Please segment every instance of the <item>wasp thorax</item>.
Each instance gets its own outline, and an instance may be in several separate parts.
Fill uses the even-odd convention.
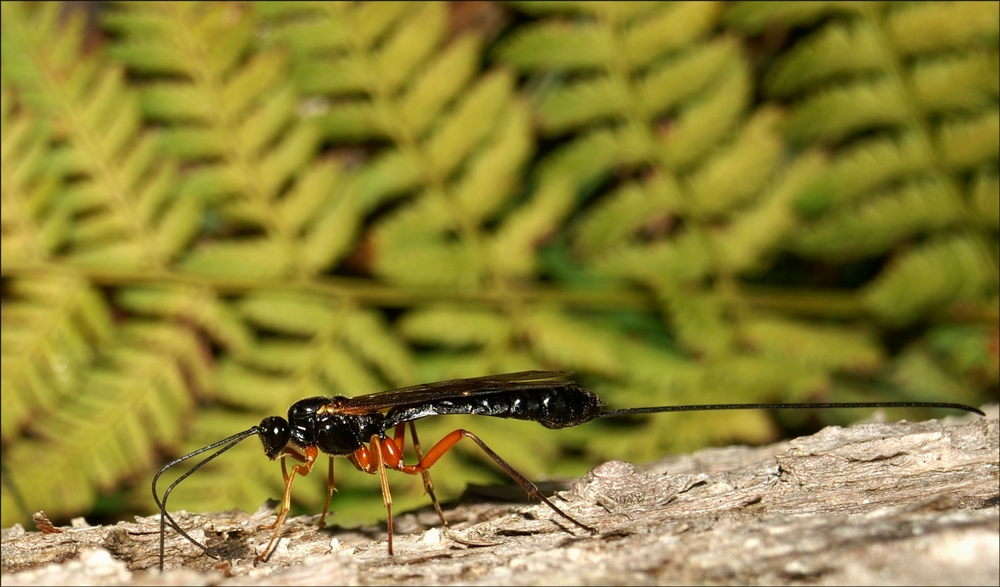
[[[266,456],[270,459],[274,460],[287,444],[290,438],[290,428],[286,420],[280,417],[272,416],[263,419],[259,426],[260,430],[259,434]]]
[[[318,448],[327,454],[336,455],[347,455],[362,447],[373,435],[382,435],[384,418],[380,412],[374,412],[369,414],[357,415],[349,415],[333,413],[322,414],[317,418],[316,441]]]

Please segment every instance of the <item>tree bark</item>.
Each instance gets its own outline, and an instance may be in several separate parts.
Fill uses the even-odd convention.
[[[236,511],[194,515],[179,512],[175,517],[195,538],[220,548],[228,560],[212,559],[168,528],[165,575],[157,572],[159,533],[158,515],[112,526],[55,528],[30,533],[17,526],[2,533],[2,585],[102,584],[107,585],[471,584],[475,585],[592,584],[604,585],[696,583],[729,584],[1000,584],[1000,514],[998,510],[1000,448],[996,406],[988,416],[922,422],[866,423],[847,428],[831,427],[810,436],[759,448],[732,447],[667,458],[643,467],[617,461],[604,463],[552,499],[557,506],[597,531],[593,536],[538,504],[512,506],[494,501],[445,507],[450,527],[442,529],[431,507],[396,517],[395,557],[388,557],[384,528],[316,529],[311,516],[287,520],[277,549],[267,562],[254,564],[254,557],[272,535],[264,526],[274,521],[274,509],[264,508],[252,515]]]

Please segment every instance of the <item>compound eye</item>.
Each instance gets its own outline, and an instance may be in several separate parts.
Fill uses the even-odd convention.
[[[274,460],[287,444],[290,438],[290,429],[288,424],[285,419],[275,416],[263,418],[259,426],[260,430],[259,436],[263,446],[266,456],[270,459]]]

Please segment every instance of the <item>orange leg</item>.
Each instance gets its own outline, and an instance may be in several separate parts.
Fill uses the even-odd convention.
[[[416,474],[430,468],[442,456],[463,438],[469,438],[479,446],[494,462],[517,482],[530,496],[538,499],[558,514],[575,525],[591,533],[596,533],[594,529],[578,521],[564,512],[556,506],[541,493],[535,484],[514,469],[474,434],[463,429],[459,429],[452,432],[430,449],[425,457],[416,465],[398,467],[403,472],[409,474]]]
[[[424,469],[421,473],[423,479],[425,490],[432,500],[433,505],[444,527],[448,525],[438,500],[434,492],[434,487],[430,475],[429,469]],[[410,420],[409,426],[416,456],[419,463],[425,459],[420,448],[414,422]]]
[[[287,469],[287,462],[285,457],[288,456],[301,459],[299,455],[292,453],[286,453],[280,457],[284,484],[287,486],[289,485],[289,475]],[[264,529],[273,529],[279,527],[280,523],[280,520],[276,518],[276,520],[272,525],[263,526]]]
[[[430,497],[433,505],[444,527],[448,525],[438,500],[434,492],[434,486],[428,469],[421,472],[426,495],[427,493]],[[394,433],[394,441],[399,450],[400,456],[405,447],[405,430],[406,424],[398,424]],[[410,420],[409,427],[413,441],[413,446],[418,462],[424,459],[414,423]],[[399,469],[403,464],[401,456],[397,462],[393,462],[392,456],[388,456],[386,460],[391,468]]]
[[[449,450],[464,438],[469,438],[474,442],[502,469],[509,475],[532,497],[537,498],[557,514],[579,527],[593,534],[596,530],[578,521],[560,509],[542,494],[535,484],[518,472],[474,434],[463,429],[458,429],[449,434],[430,449],[426,456],[421,457],[417,465],[405,465],[402,460],[402,448],[396,440],[401,436],[398,429],[394,439],[382,438],[373,435],[370,443],[372,448],[361,447],[347,458],[359,469],[373,474],[379,472],[384,500],[386,506],[388,519],[389,553],[393,554],[392,541],[392,527],[391,498],[385,472],[386,467],[394,469],[410,475],[424,474]]]
[[[333,494],[336,490],[334,480],[334,457],[329,455],[328,482],[328,496],[321,516],[316,526],[321,529],[325,526],[325,520],[328,513],[330,504],[332,500]]]
[[[269,555],[281,530],[282,525],[290,508],[290,500],[292,483],[296,474],[307,475],[311,470],[314,464],[318,454],[318,449],[313,446],[305,449],[303,457],[293,453],[286,453],[286,455],[303,461],[304,465],[294,465],[290,473],[287,472],[284,459],[282,465],[283,475],[285,479],[285,489],[281,508],[274,526],[274,532],[268,544],[262,553],[255,559],[259,562],[265,560]]]
[[[379,474],[384,503],[387,511],[387,519],[388,549],[390,556],[393,555],[393,530],[392,507],[392,501],[386,473],[385,460],[383,456],[383,448],[390,445],[398,450],[398,446],[391,440],[387,439],[384,445],[380,442],[380,437],[376,435],[371,437],[371,453],[374,457],[375,465]]]

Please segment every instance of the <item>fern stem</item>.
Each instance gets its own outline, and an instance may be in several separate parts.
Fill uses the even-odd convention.
[[[285,279],[263,280],[255,278],[217,277],[168,271],[156,272],[137,270],[106,270],[98,268],[77,269],[55,264],[6,262],[0,268],[0,273],[4,278],[28,275],[64,275],[68,273],[103,287],[121,287],[157,284],[181,285],[207,288],[222,294],[242,294],[257,291],[306,291],[364,306],[375,306],[389,308],[408,308],[424,305],[431,301],[487,306],[495,306],[516,297],[520,304],[553,305],[577,309],[635,311],[656,311],[659,307],[655,299],[643,290],[630,288],[586,289],[570,289],[542,286],[497,289],[486,287],[480,290],[464,290],[460,288],[430,288],[390,286],[359,278],[329,277],[295,281]],[[733,290],[749,309],[831,319],[853,319],[864,315],[863,304],[856,292],[833,292],[826,290],[791,290],[741,285]],[[986,306],[950,308],[929,317],[932,322],[959,321],[969,323],[995,324],[1000,317],[1000,310]]]

